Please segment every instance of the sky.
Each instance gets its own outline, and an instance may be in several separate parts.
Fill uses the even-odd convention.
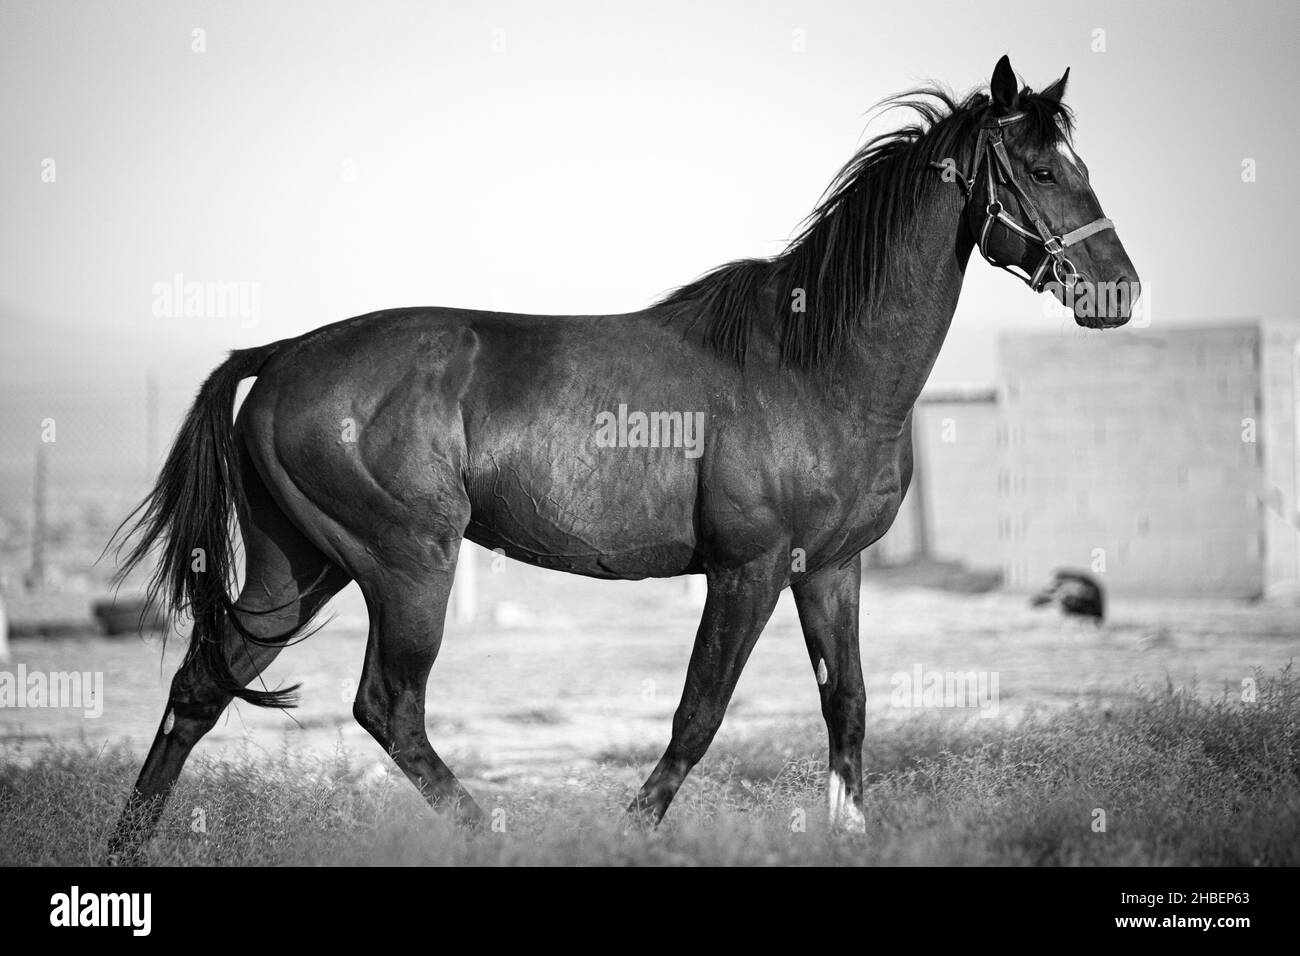
[[[868,3],[857,0],[778,2],[337,2],[0,2],[0,382],[28,390],[140,381],[151,368],[166,388],[191,388],[227,349],[271,341],[373,309],[427,304],[570,315],[632,311],[722,261],[777,252],[863,137],[902,121],[898,115],[867,127],[867,111],[879,99],[931,78],[963,91],[986,83],[1001,53],[1038,89],[1072,68],[1067,99],[1078,115],[1077,149],[1142,278],[1152,326],[1298,313],[1286,283],[1297,268],[1300,18],[1294,2]],[[1017,281],[975,259],[934,382],[991,381],[999,332],[1073,327]],[[239,289],[244,306],[190,318],[165,300],[176,280]]]

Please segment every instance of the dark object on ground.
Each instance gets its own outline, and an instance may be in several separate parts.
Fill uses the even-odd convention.
[[[1090,617],[1099,623],[1105,618],[1105,599],[1103,587],[1093,576],[1085,572],[1071,569],[1059,569],[1054,572],[1051,585],[1031,598],[1032,606],[1038,607],[1054,603],[1058,604],[1064,614]]]
[[[149,606],[143,598],[132,599],[98,601],[93,606],[93,614],[100,624],[102,632],[109,636],[115,636],[139,633],[146,631],[160,631],[166,629],[166,619],[158,608]]]

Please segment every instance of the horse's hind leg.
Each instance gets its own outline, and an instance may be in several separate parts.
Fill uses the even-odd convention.
[[[243,481],[246,501],[240,510],[240,523],[247,559],[244,585],[234,607],[238,628],[226,619],[221,645],[210,650],[223,656],[236,686],[245,687],[256,679],[285,645],[348,580],[348,576],[325,558],[280,511],[253,470],[245,465]],[[166,799],[193,747],[214,725],[235,694],[224,675],[217,674],[209,654],[189,654],[173,678],[167,708],[138,779],[109,844],[110,854],[120,862],[132,862],[160,819]]]
[[[472,825],[482,821],[483,812],[431,746],[425,727],[426,684],[442,642],[445,617],[461,539],[444,527],[428,555],[410,573],[391,567],[359,581],[370,613],[370,634],[361,678],[354,706],[354,716],[385,750],[435,809],[450,809],[458,821]]]
[[[822,712],[827,726],[829,742],[828,806],[831,825],[858,832],[866,829],[862,806],[862,750],[865,722],[865,691],[859,652],[860,563],[855,556],[845,567],[822,569],[799,580],[792,588],[811,662],[818,681]]]

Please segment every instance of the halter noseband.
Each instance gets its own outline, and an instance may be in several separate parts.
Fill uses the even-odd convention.
[[[1082,277],[1065,253],[1067,249],[1097,233],[1115,227],[1110,219],[1102,217],[1062,235],[1055,234],[1047,224],[1028,195],[1016,180],[1002,138],[1002,129],[1025,118],[1028,113],[1018,112],[986,121],[980,126],[967,177],[956,180],[968,202],[973,198],[975,183],[983,167],[987,178],[987,202],[984,221],[979,233],[978,246],[983,257],[991,264],[1021,278],[1037,293],[1046,285],[1049,264],[1056,280],[1065,288],[1073,288]],[[997,262],[986,249],[989,232],[995,221],[1042,248],[1044,253],[1032,273],[1015,272],[1017,265]],[[1033,228],[1027,228],[1010,216],[998,198],[997,188],[999,176],[1012,191]],[[931,162],[931,166],[947,171],[952,163]]]

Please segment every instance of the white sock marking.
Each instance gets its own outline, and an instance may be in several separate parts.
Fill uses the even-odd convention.
[[[849,794],[847,784],[837,771],[831,771],[828,777],[828,798],[829,820],[832,827],[839,827],[850,832],[865,833],[865,819],[862,813],[853,802]]]

